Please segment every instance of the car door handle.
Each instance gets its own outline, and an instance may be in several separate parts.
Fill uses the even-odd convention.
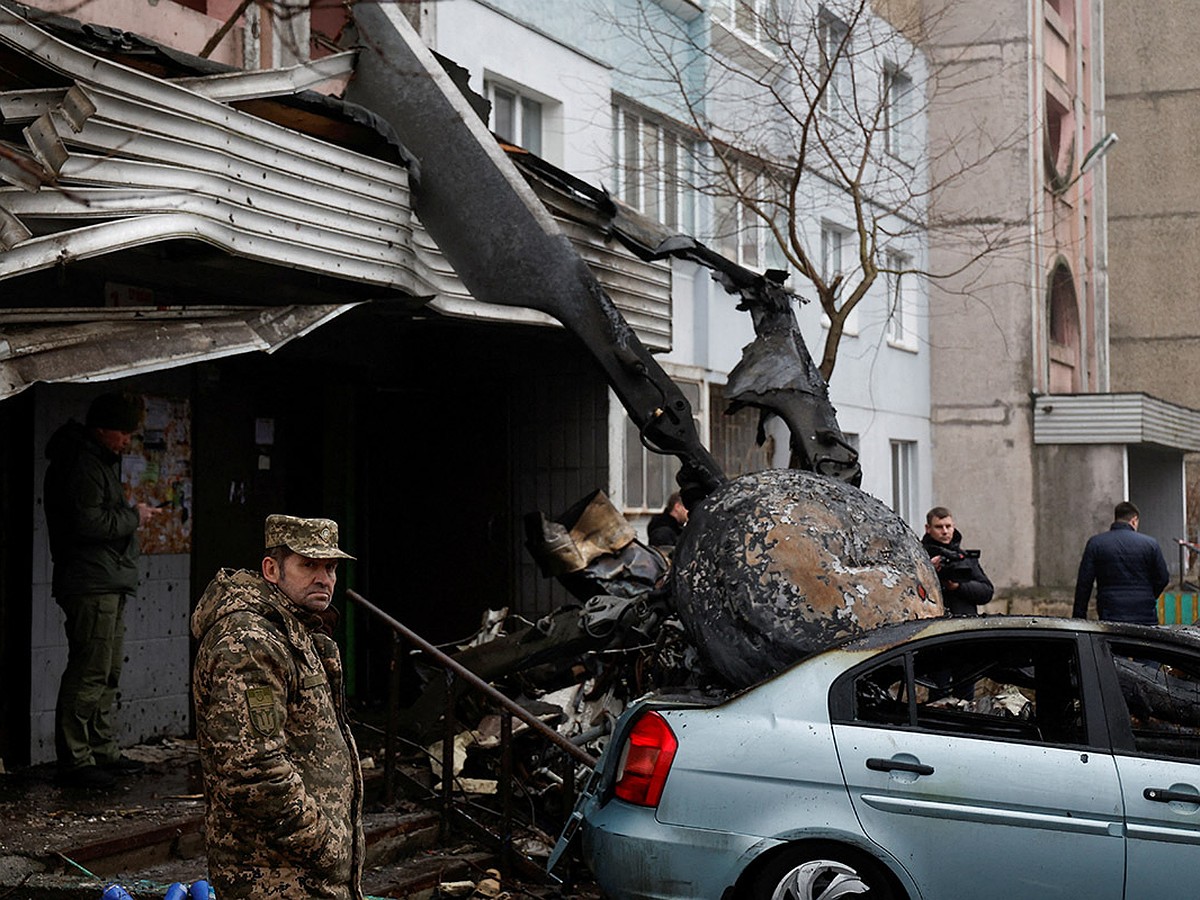
[[[1144,798],[1149,801],[1166,803],[1173,802],[1182,802],[1196,804],[1200,804],[1200,794],[1156,788],[1146,788],[1143,792]]]
[[[867,758],[865,767],[874,771],[902,771],[914,773],[920,775],[931,775],[935,772],[932,766],[920,763],[880,758]]]

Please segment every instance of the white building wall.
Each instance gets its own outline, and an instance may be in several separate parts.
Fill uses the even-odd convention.
[[[575,49],[541,31],[531,29],[493,5],[475,0],[441,0],[431,5],[433,49],[471,71],[470,87],[482,95],[486,78],[495,78],[522,89],[544,104],[545,143],[542,156],[550,162],[587,181],[598,184],[607,181],[611,149],[611,70],[584,49]]]

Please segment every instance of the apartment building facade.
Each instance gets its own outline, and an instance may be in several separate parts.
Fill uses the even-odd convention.
[[[1196,354],[1199,337],[1193,323],[1197,292],[1196,241],[1191,224],[1200,208],[1200,197],[1193,171],[1194,124],[1200,105],[1200,72],[1193,49],[1200,30],[1191,7],[1177,0],[1140,0],[1105,5],[1105,100],[1109,128],[1120,136],[1120,148],[1108,163],[1110,256],[1110,370],[1113,391],[1143,391],[1186,409],[1200,406],[1200,375]],[[1187,472],[1187,519],[1184,531],[1174,535],[1195,542],[1200,531],[1200,472],[1192,455]]]
[[[1029,4],[925,3],[924,10],[932,29],[926,39],[943,87],[930,104],[931,154],[938,167],[951,157],[963,176],[934,200],[931,248],[938,267],[957,275],[938,282],[931,295],[934,472],[938,501],[954,509],[971,545],[984,549],[985,568],[1016,609],[1067,611],[1080,553],[1088,535],[1108,527],[1115,503],[1130,498],[1143,509],[1142,530],[1158,538],[1171,562],[1184,522],[1182,458],[1195,445],[1195,411],[1156,393],[1150,380],[1113,377],[1114,275],[1135,246],[1110,234],[1108,165],[1118,166],[1126,144],[1115,145],[1105,111],[1106,19],[1113,6],[1098,0],[1045,0]]]
[[[421,31],[431,46],[471,71],[471,83],[493,101],[490,128],[608,189],[613,196],[668,229],[695,235],[730,259],[753,270],[789,269],[788,286],[807,301],[796,309],[807,348],[820,361],[829,326],[811,287],[781,246],[794,237],[822,279],[842,273],[847,286],[861,278],[858,239],[878,241],[869,254],[881,270],[845,328],[829,389],[842,426],[863,456],[864,489],[891,504],[916,527],[931,501],[926,258],[923,191],[925,133],[923,56],[901,32],[861,3],[760,3],[618,0],[571,4],[493,0],[446,0],[421,4]],[[732,425],[723,412],[722,386],[753,334],[750,319],[708,274],[691,263],[672,264],[672,336],[662,363],[693,400],[702,433],[731,473],[787,463],[785,436],[773,434],[774,453],[749,450],[744,421]],[[835,59],[843,106],[821,106],[823,117],[847,116],[843,131],[850,134],[851,96],[862,104],[861,118],[886,112],[865,129],[878,143],[872,185],[864,192],[865,226],[856,221],[853,201],[813,154],[802,170],[795,207],[774,209],[775,227],[763,212],[768,170],[791,175],[787,160],[814,102],[798,82],[822,77],[822,59]],[[610,491],[627,514],[639,521],[658,509],[670,488],[672,465],[644,455],[617,404],[611,404]],[[903,202],[896,197],[900,181],[910,189]]]

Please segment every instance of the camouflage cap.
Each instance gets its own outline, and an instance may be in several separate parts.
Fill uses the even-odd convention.
[[[283,546],[296,553],[310,558],[321,559],[337,558],[356,559],[338,548],[338,525],[334,520],[323,518],[303,518],[273,513],[265,519],[265,549]]]

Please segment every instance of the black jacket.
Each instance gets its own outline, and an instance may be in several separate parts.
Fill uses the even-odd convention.
[[[1157,599],[1170,580],[1168,570],[1160,545],[1154,538],[1139,533],[1127,522],[1115,521],[1108,531],[1092,536],[1086,544],[1077,575],[1073,616],[1086,619],[1093,582],[1096,586],[1097,617],[1103,620],[1152,624],[1157,624]]]
[[[648,523],[648,543],[653,546],[674,547],[684,527],[669,512],[660,512],[651,517]]]
[[[138,511],[127,502],[119,474],[119,457],[93,440],[84,426],[74,420],[59,428],[48,442],[46,454],[50,461],[44,481],[45,511],[53,562],[52,593],[57,597],[85,594],[112,593],[135,594],[138,584]]]
[[[944,605],[948,613],[953,616],[973,616],[978,614],[977,607],[990,602],[994,593],[993,585],[983,570],[977,557],[968,557],[958,560],[963,553],[961,549],[962,534],[956,529],[949,544],[942,544],[927,534],[921,540],[930,557],[940,556],[944,558],[943,569],[939,573]],[[946,566],[952,562],[966,572],[956,572],[952,575],[944,574]],[[946,587],[949,581],[957,582],[958,588],[952,590]]]

